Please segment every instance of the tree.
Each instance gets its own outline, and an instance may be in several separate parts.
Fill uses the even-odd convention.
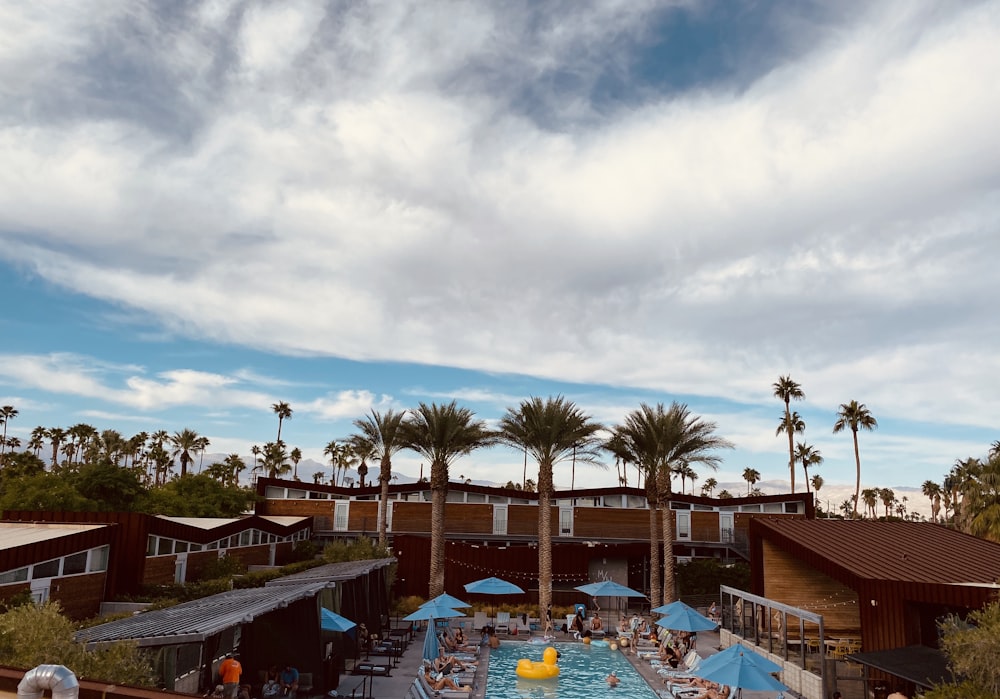
[[[817,508],[819,504],[819,492],[824,484],[824,480],[820,474],[814,474],[811,478],[811,483],[813,490],[815,494],[815,501]]]
[[[569,459],[597,465],[598,443],[596,434],[602,427],[570,401],[559,396],[543,400],[536,397],[523,401],[517,409],[509,408],[499,422],[499,441],[512,447],[525,450],[538,464],[538,549],[539,571],[539,605],[542,619],[552,599],[551,501],[553,493],[553,471],[556,464]]]
[[[863,429],[869,431],[875,430],[878,425],[877,421],[864,404],[860,404],[855,399],[848,403],[839,405],[838,418],[834,425],[833,430],[835,434],[847,429],[852,430],[853,442],[856,465],[856,485],[854,497],[854,504],[853,517],[857,518],[857,504],[860,491],[861,473],[860,458],[858,442],[858,430]]]
[[[730,499],[734,496],[727,490],[724,490],[719,493],[718,498],[719,499]]]
[[[4,453],[7,437],[7,429],[9,421],[18,415],[19,411],[9,404],[4,406],[0,407],[0,423],[3,427],[3,435],[1,440],[0,438],[0,457]]]
[[[962,530],[973,535],[1000,543],[1000,455],[993,454],[985,463],[980,463],[963,484],[962,489],[961,526]]]
[[[187,428],[185,428],[179,432],[175,432],[169,439],[173,447],[172,458],[179,458],[181,465],[181,478],[187,475],[188,466],[193,460],[191,452],[196,451],[201,443],[201,439],[197,432]]]
[[[941,504],[941,486],[935,482],[927,479],[922,485],[921,489],[924,496],[930,500],[931,504],[931,522],[937,522]]]
[[[651,515],[651,596],[655,605],[676,600],[675,570],[676,564],[672,549],[674,537],[670,503],[672,498],[671,479],[672,468],[683,461],[716,469],[721,460],[715,451],[733,447],[731,443],[715,434],[716,424],[691,414],[686,405],[673,402],[668,410],[660,403],[654,408],[645,404],[627,415],[623,424],[613,428],[613,433],[620,435],[619,443],[626,454],[628,462],[637,464],[646,478],[647,498],[650,502]],[[659,546],[660,539],[664,546],[662,593],[655,585]],[[661,520],[662,535],[658,538],[654,536],[657,512],[662,507],[663,513]]]
[[[793,429],[794,423],[790,406],[790,400],[802,400],[806,397],[800,385],[792,379],[788,376],[779,376],[779,380],[772,385],[773,395],[783,401],[785,405],[785,412],[784,419],[778,432],[786,431],[788,439],[789,462],[791,493],[795,492],[795,462],[793,438],[794,431],[802,431]]]
[[[807,493],[809,492],[810,483],[808,469],[813,466],[817,466],[823,463],[824,459],[819,451],[812,446],[805,443],[799,443],[796,445],[795,458],[802,464]]]
[[[760,472],[750,467],[745,467],[742,477],[748,484],[747,494],[750,495],[752,486],[759,482],[761,478]]]
[[[496,443],[496,435],[488,430],[484,422],[474,419],[474,413],[466,408],[460,408],[453,401],[446,405],[420,403],[417,409],[411,411],[402,424],[401,443],[429,460],[431,467],[430,487],[432,492],[431,555],[429,577],[429,597],[436,597],[444,592],[444,511],[449,479],[449,468],[454,460],[479,448]]]
[[[896,499],[893,489],[888,488],[877,488],[877,494],[882,503],[885,508],[885,515],[888,519],[891,513],[891,509]]]
[[[278,416],[278,428],[276,440],[276,444],[281,442],[281,433],[283,421],[287,419],[291,419],[293,414],[293,410],[287,402],[277,402],[271,406],[272,411]]]
[[[793,411],[789,414],[782,414],[775,432],[776,436],[786,432],[791,444],[794,433],[802,433],[805,429],[805,424],[798,412]],[[795,463],[794,448],[792,452],[793,466]],[[793,493],[794,491],[794,477],[791,485]]]
[[[149,491],[138,508],[142,511],[172,516],[195,517],[237,517],[251,509],[257,496],[247,488],[236,488],[224,486],[206,474],[192,474],[186,477],[174,479]]]
[[[281,475],[286,475],[292,468],[286,463],[288,456],[285,450],[285,446],[283,442],[267,442],[263,448],[263,454],[262,467],[267,470],[268,478],[276,478]]]
[[[302,454],[301,450],[297,446],[290,451],[289,457],[293,464],[293,480],[299,480],[297,472],[297,468],[298,464],[302,459]]]
[[[46,435],[50,441],[52,448],[52,458],[51,465],[53,469],[58,468],[58,460],[59,448],[67,436],[67,432],[63,428],[57,427],[46,429]]]
[[[390,481],[392,477],[392,457],[404,447],[402,439],[402,425],[406,412],[389,410],[383,413],[372,410],[369,414],[353,423],[358,432],[351,440],[364,443],[365,448],[374,458],[379,460],[379,479],[380,490],[378,514],[378,524],[379,546],[384,548],[387,544],[387,528]]]
[[[713,477],[709,477],[704,483],[702,487],[702,496],[712,497],[713,492],[718,485],[717,480]]]
[[[69,476],[80,495],[94,502],[93,510],[110,512],[130,512],[135,506],[137,501],[146,491],[140,482],[137,474],[132,470],[121,468],[116,464],[106,460],[101,462],[84,464],[74,473]]]
[[[925,699],[994,699],[1000,695],[1000,663],[995,662],[1000,655],[1000,602],[994,601],[981,610],[970,613],[966,621],[954,615],[948,617],[940,624],[941,632],[940,646],[948,657],[953,676],[963,679],[939,685],[924,694]]]
[[[879,489],[873,488],[865,488],[861,493],[861,497],[866,507],[866,514],[874,520],[877,516],[876,508],[879,496]]]

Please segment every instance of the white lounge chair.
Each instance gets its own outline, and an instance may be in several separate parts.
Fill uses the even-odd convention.
[[[497,633],[509,634],[510,620],[510,612],[498,611],[496,619],[496,626],[495,628]]]

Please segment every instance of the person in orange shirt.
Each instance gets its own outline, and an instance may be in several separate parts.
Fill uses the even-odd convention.
[[[226,658],[219,667],[219,672],[223,686],[223,695],[224,699],[236,699],[240,680],[242,673],[242,666],[232,653],[228,653]]]

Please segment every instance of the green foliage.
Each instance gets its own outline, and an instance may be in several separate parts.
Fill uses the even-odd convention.
[[[45,469],[45,464],[40,458],[29,452],[19,452],[9,451],[0,455],[0,464],[2,464],[2,468],[0,468],[0,483],[6,478],[10,478],[26,476],[34,476],[43,473]]]
[[[233,517],[238,516],[251,509],[256,500],[256,494],[248,488],[240,488],[226,487],[205,474],[197,474],[174,479],[149,491],[141,507],[144,512],[174,516],[197,517]]]
[[[70,480],[80,494],[92,502],[95,510],[111,512],[124,512],[131,511],[140,497],[146,492],[135,472],[110,463],[85,464],[75,473],[70,476]]]
[[[86,651],[85,645],[73,640],[74,626],[61,612],[58,603],[48,603],[40,606],[23,605],[0,614],[0,664],[19,668],[30,669],[42,664],[57,664],[71,668],[78,678],[141,686],[153,686],[152,669],[147,659],[135,644],[122,642],[97,650]]]
[[[238,558],[226,555],[211,560],[204,567],[199,576],[199,581],[206,581],[221,578],[229,578],[246,572],[246,565]]]
[[[0,482],[0,510],[43,510],[92,511],[96,509],[96,503],[81,495],[68,477],[58,474],[44,472],[33,476],[5,477]]]
[[[392,556],[386,548],[378,546],[375,541],[367,537],[360,537],[349,542],[337,541],[326,545],[323,551],[323,560],[327,563],[387,558]]]
[[[30,590],[24,590],[14,595],[0,599],[0,614],[4,613],[14,608],[25,605],[34,603]]]
[[[405,616],[417,610],[426,600],[419,596],[408,596],[395,600],[392,611],[394,616]]]
[[[311,540],[302,540],[297,543],[294,548],[292,554],[293,561],[303,561],[315,559],[321,552],[321,547],[315,542]]]
[[[1000,696],[1000,665],[995,661],[1000,655],[1000,602],[993,602],[982,610],[971,613],[966,621],[954,616],[947,617],[941,624],[942,637],[941,646],[949,658],[951,669],[956,676],[963,678],[961,684],[941,685],[925,695],[926,699],[957,699],[961,697],[975,699]]]
[[[726,565],[715,559],[702,559],[698,558],[688,563],[679,565],[676,572],[679,592],[683,595],[718,595],[720,585],[726,585],[740,589],[749,589],[750,581],[750,571],[749,566],[743,563],[737,563]]]

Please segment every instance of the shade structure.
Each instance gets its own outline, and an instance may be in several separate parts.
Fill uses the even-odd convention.
[[[706,680],[742,690],[765,691],[785,691],[787,687],[758,666],[755,662],[747,657],[748,653],[738,653],[725,662],[707,670],[700,668],[694,673]]]
[[[355,627],[356,623],[340,615],[325,608],[321,609],[321,628],[328,631],[345,632]]]
[[[433,603],[456,609],[461,608],[471,607],[472,605],[446,593],[444,593],[426,602],[420,606],[425,606]]]
[[[652,609],[651,608],[651,613],[667,615],[678,609],[688,607],[686,608],[692,609],[682,601],[678,600]]]
[[[427,660],[432,661],[438,658],[439,654],[439,646],[436,629],[432,626],[429,626],[426,632],[422,650],[424,659]]]
[[[607,580],[578,586],[575,589],[593,597],[646,597],[643,593],[611,580]]]
[[[730,661],[736,656],[741,654],[745,656],[746,660],[754,664],[766,673],[773,673],[782,671],[781,666],[756,653],[738,644],[731,646],[720,652],[706,658],[699,666],[699,670],[704,671],[709,671]]]
[[[453,609],[444,605],[436,604],[427,603],[402,619],[407,621],[411,621],[447,618],[464,617],[465,613]]]
[[[694,632],[701,631],[707,631],[714,630],[718,625],[714,622],[686,605],[682,608],[676,608],[673,612],[662,618],[656,621],[656,625],[673,630]]]
[[[524,594],[524,590],[515,584],[505,580],[495,577],[491,577],[472,582],[464,585],[466,592],[478,594],[497,595]]]

